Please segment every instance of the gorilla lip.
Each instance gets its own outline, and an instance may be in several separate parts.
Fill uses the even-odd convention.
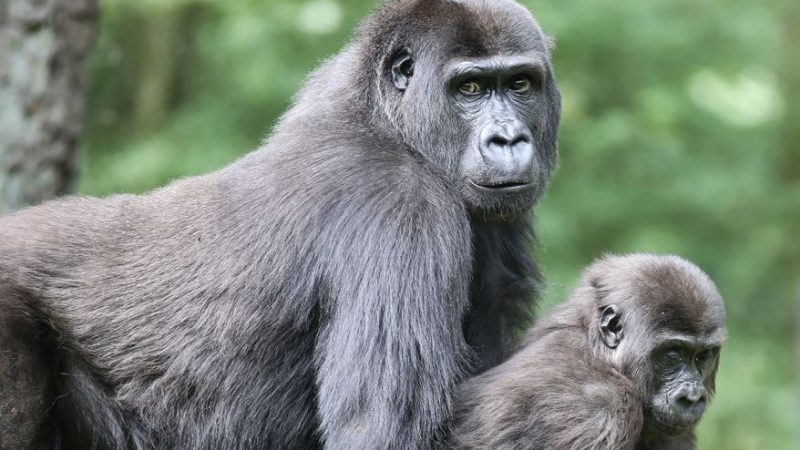
[[[531,182],[512,181],[483,185],[479,184],[469,179],[467,181],[474,187],[479,190],[489,192],[506,192],[511,193],[524,191],[532,186]]]

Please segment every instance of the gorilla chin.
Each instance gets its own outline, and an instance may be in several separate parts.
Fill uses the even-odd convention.
[[[695,405],[691,408],[686,408],[676,405],[665,405],[661,407],[656,407],[647,411],[648,422],[652,424],[652,428],[657,429],[663,436],[677,437],[685,434],[691,431],[695,428],[705,412],[705,400],[701,404]]]
[[[526,215],[536,203],[540,194],[540,183],[530,182],[522,182],[495,184],[479,184],[470,179],[465,179],[461,190],[467,206],[472,215],[487,220],[505,220],[509,218]]]

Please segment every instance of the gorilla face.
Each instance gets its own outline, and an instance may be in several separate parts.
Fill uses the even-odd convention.
[[[655,303],[658,295],[637,295],[646,300],[634,307],[620,303],[604,306],[599,313],[599,342],[612,351],[610,361],[618,361],[623,373],[629,376],[638,387],[645,421],[645,433],[666,436],[677,436],[690,431],[699,423],[713,392],[720,351],[726,332],[719,316],[694,307],[690,315],[685,314],[681,317],[657,308],[657,318],[649,318],[647,312],[641,310],[648,308],[647,302]],[[680,310],[680,303],[689,304],[691,296],[684,298],[674,297],[668,302],[673,304],[672,310]],[[652,293],[658,287],[649,286]],[[694,321],[690,327],[684,325]]]
[[[398,41],[403,45],[394,49],[386,73],[395,91],[400,93],[397,103],[386,108],[397,111],[397,125],[407,143],[448,174],[471,212],[485,218],[514,216],[530,209],[545,189],[556,161],[556,140],[560,111],[560,98],[551,69],[546,39],[528,11],[512,2],[457,3],[453,2],[429,2],[419,14],[428,18],[440,15],[449,19],[440,21],[419,19],[421,29],[412,34],[422,38],[414,42]]]
[[[537,129],[536,106],[543,101],[544,91],[543,81],[546,76],[545,62],[534,56],[500,57],[454,63],[448,68],[451,99],[462,120],[470,125],[470,133],[462,153],[460,162],[461,190],[468,203],[474,208],[485,211],[495,209],[500,205],[505,205],[508,212],[523,210],[532,206],[549,179],[550,166],[542,157],[533,132]]]
[[[651,354],[651,364],[653,375],[653,392],[645,402],[645,413],[651,423],[662,432],[668,435],[678,435],[694,427],[699,421],[705,410],[710,392],[708,385],[712,383],[718,362],[720,343],[713,340],[705,342],[694,339],[677,339],[673,336]]]

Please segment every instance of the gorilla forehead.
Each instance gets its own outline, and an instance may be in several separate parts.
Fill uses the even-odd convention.
[[[661,330],[667,328],[680,333],[696,336],[706,336],[724,327],[724,308],[721,296],[712,281],[696,266],[678,257],[656,257],[647,264],[642,265],[636,285],[637,292],[634,297],[643,301],[643,305],[654,325]]]
[[[445,41],[450,45],[450,54],[469,56],[483,56],[499,54],[507,54],[537,52],[547,52],[546,40],[538,24],[529,11],[517,3],[509,1],[477,1],[473,0],[455,3],[444,2],[444,6],[440,12],[442,19],[434,29],[440,37],[449,38]],[[448,23],[449,27],[442,27],[441,23]]]
[[[511,0],[496,0],[492,1],[474,0],[455,1],[451,0],[398,0],[388,2],[381,8],[382,15],[396,16],[391,20],[382,22],[395,24],[390,29],[376,30],[380,34],[413,36],[420,42],[436,42],[446,54],[475,57],[502,54],[538,52],[546,53],[548,49],[548,41],[533,16],[526,8]]]

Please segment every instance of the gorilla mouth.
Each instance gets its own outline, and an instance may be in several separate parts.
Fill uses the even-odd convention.
[[[476,188],[483,191],[502,192],[516,192],[524,190],[532,186],[531,182],[517,180],[501,181],[495,181],[477,183],[472,180],[467,180]]]
[[[669,409],[660,413],[651,410],[648,415],[649,419],[653,421],[661,432],[669,436],[677,436],[685,433],[695,427],[704,414],[693,414]]]

